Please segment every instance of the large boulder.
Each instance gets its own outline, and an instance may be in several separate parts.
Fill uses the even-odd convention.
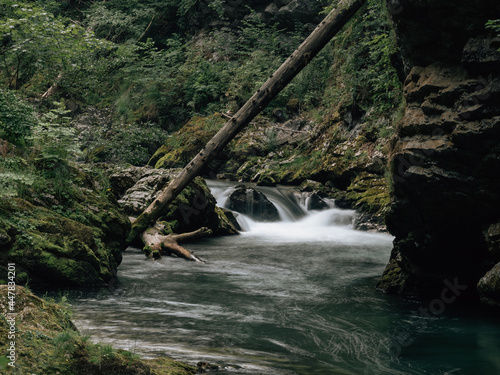
[[[240,185],[241,186],[236,187],[235,191],[230,194],[228,201],[228,208],[230,209],[247,215],[251,218],[257,221],[272,222],[281,220],[277,209],[271,201],[262,193],[252,188]]]
[[[124,170],[118,171],[112,174],[111,181],[113,189],[118,195],[118,202],[123,208],[127,214],[134,217],[140,215],[152,202],[160,193],[165,186],[174,178],[175,178],[180,170],[176,169],[157,169],[149,168],[131,167]]]
[[[193,231],[203,227],[210,228],[215,235],[236,234],[240,229],[231,212],[217,207],[216,202],[203,178],[197,176],[166,209],[159,219],[174,233],[183,233]],[[141,214],[161,192],[164,187],[178,174],[179,169],[158,169],[133,167],[134,171],[127,169],[120,171],[115,171],[112,176],[113,181],[129,181],[131,185],[118,201],[128,215],[135,217]],[[135,175],[136,181],[128,178]]]

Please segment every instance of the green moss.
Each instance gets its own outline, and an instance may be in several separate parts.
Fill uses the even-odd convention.
[[[153,250],[152,249],[150,246],[147,245],[143,247],[143,251],[146,256],[149,257],[150,257],[151,254]]]
[[[104,217],[98,220],[91,218],[86,222],[95,226],[88,225],[72,220],[45,208],[36,206],[24,200],[18,198],[8,201],[0,201],[0,226],[8,229],[13,234],[7,248],[3,247],[6,251],[0,252],[0,260],[8,260],[15,261],[20,271],[28,275],[23,280],[31,279],[34,284],[39,283],[61,285],[80,285],[103,284],[108,282],[112,279],[121,258],[120,240],[122,244],[125,239],[116,239],[113,244],[113,237],[121,234],[125,238],[129,223],[125,224],[125,218],[119,220],[123,223],[120,230],[120,222],[112,224],[110,228],[105,225],[117,216],[116,209],[108,211],[109,218],[104,218],[105,212],[98,212]],[[0,269],[0,277],[4,278],[5,269]]]
[[[159,358],[157,359],[148,360],[147,362],[151,369],[154,375],[166,375],[187,374],[185,375],[198,373],[197,368],[189,365],[178,362],[168,358]]]
[[[390,201],[389,187],[385,178],[367,173],[363,172],[354,179],[347,190],[346,198],[351,200],[356,201],[356,207],[373,214],[379,214],[384,213],[387,211]]]
[[[165,145],[160,147],[150,160],[148,164],[160,168],[167,168],[184,167],[205,145],[216,133],[222,126],[225,121],[218,112],[208,117],[195,116],[183,127],[169,138]]]
[[[400,266],[395,259],[390,259],[389,263],[386,267],[383,274],[380,278],[377,284],[377,288],[381,289],[389,293],[400,293],[405,287],[407,283],[408,279],[408,274],[404,272]]]
[[[168,235],[174,233],[175,233],[175,227],[176,229],[179,225],[179,223],[177,220],[174,220],[170,221],[160,221],[159,224],[163,225],[162,234],[164,235]]]

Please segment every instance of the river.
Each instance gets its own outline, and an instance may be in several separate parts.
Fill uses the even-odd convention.
[[[139,249],[129,248],[125,253],[114,289],[74,293],[71,297],[75,321],[80,330],[91,335],[93,341],[106,343],[150,357],[165,355],[193,364],[203,361],[219,365],[221,374],[300,374],[456,374],[500,374],[500,325],[495,317],[472,309],[465,311],[449,304],[435,314],[422,314],[422,303],[383,294],[374,287],[388,260],[393,238],[387,234],[358,232],[351,227],[353,212],[333,208],[322,211],[307,211],[305,207],[277,189],[263,188],[263,192],[278,206],[283,221],[275,223],[261,223],[239,216],[246,230],[241,235],[206,239],[185,245],[208,263],[200,264],[170,257],[155,261],[147,260]],[[211,189],[222,205],[231,186],[211,181]]]

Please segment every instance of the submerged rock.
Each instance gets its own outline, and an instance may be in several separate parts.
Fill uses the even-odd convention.
[[[277,209],[272,202],[271,203],[264,194],[252,188],[240,185],[236,189],[229,197],[228,202],[228,208],[235,211],[245,214],[255,220],[260,221],[272,222],[281,220]]]

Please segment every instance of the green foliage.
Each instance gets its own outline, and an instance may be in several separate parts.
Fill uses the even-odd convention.
[[[110,5],[103,3],[95,2],[86,13],[87,22],[86,23],[89,28],[95,32],[96,36],[115,42],[139,41],[145,29],[145,24],[149,20],[153,18],[155,14],[154,9],[138,5],[137,3],[137,7],[121,9],[112,5],[119,5],[115,3]]]
[[[108,127],[97,126],[90,126],[80,132],[79,138],[82,143],[84,162],[102,162],[123,164],[130,164],[140,166],[146,164],[152,155],[167,139],[167,132],[154,123],[138,123],[126,124],[117,122],[112,124]]]
[[[102,48],[108,47],[105,43],[94,38],[92,33],[79,26],[60,17],[55,16],[41,7],[30,3],[11,0],[4,0],[0,9],[3,16],[0,20],[0,33],[1,37],[0,57],[3,62],[0,72],[0,78],[7,87],[17,89],[30,86],[30,90],[36,91],[53,84],[60,77],[66,74],[71,74],[81,63],[81,57]]]
[[[496,19],[498,20],[489,20],[486,24],[486,28],[489,29],[493,30],[495,32],[500,36],[500,19]],[[500,47],[498,50],[500,51]]]
[[[37,177],[30,169],[22,159],[16,158],[0,158],[0,198],[9,198],[23,195],[35,184]]]
[[[489,20],[486,24],[486,28],[493,30],[496,32],[500,33],[500,20]]]
[[[35,119],[33,115],[33,109],[27,104],[21,101],[11,90],[0,88],[0,138],[2,138],[17,146],[25,146],[29,144]]]
[[[349,108],[355,113],[365,113],[369,112],[374,116],[378,116],[393,110],[397,108],[402,99],[401,86],[394,68],[391,64],[391,57],[397,50],[394,33],[391,26],[386,9],[383,3],[373,0],[368,0],[366,7],[366,11],[350,21],[344,32],[335,38],[335,57],[336,63],[332,66],[330,75],[333,79],[325,94],[328,101],[332,107],[343,106]],[[340,74],[334,74],[335,70]]]
[[[39,151],[44,159],[56,162],[63,162],[71,158],[75,158],[81,153],[78,145],[75,141],[75,130],[70,123],[71,118],[67,116],[71,111],[65,109],[65,104],[62,102],[53,101],[54,108],[41,116],[37,124],[34,128],[33,135],[33,139],[36,147]]]

